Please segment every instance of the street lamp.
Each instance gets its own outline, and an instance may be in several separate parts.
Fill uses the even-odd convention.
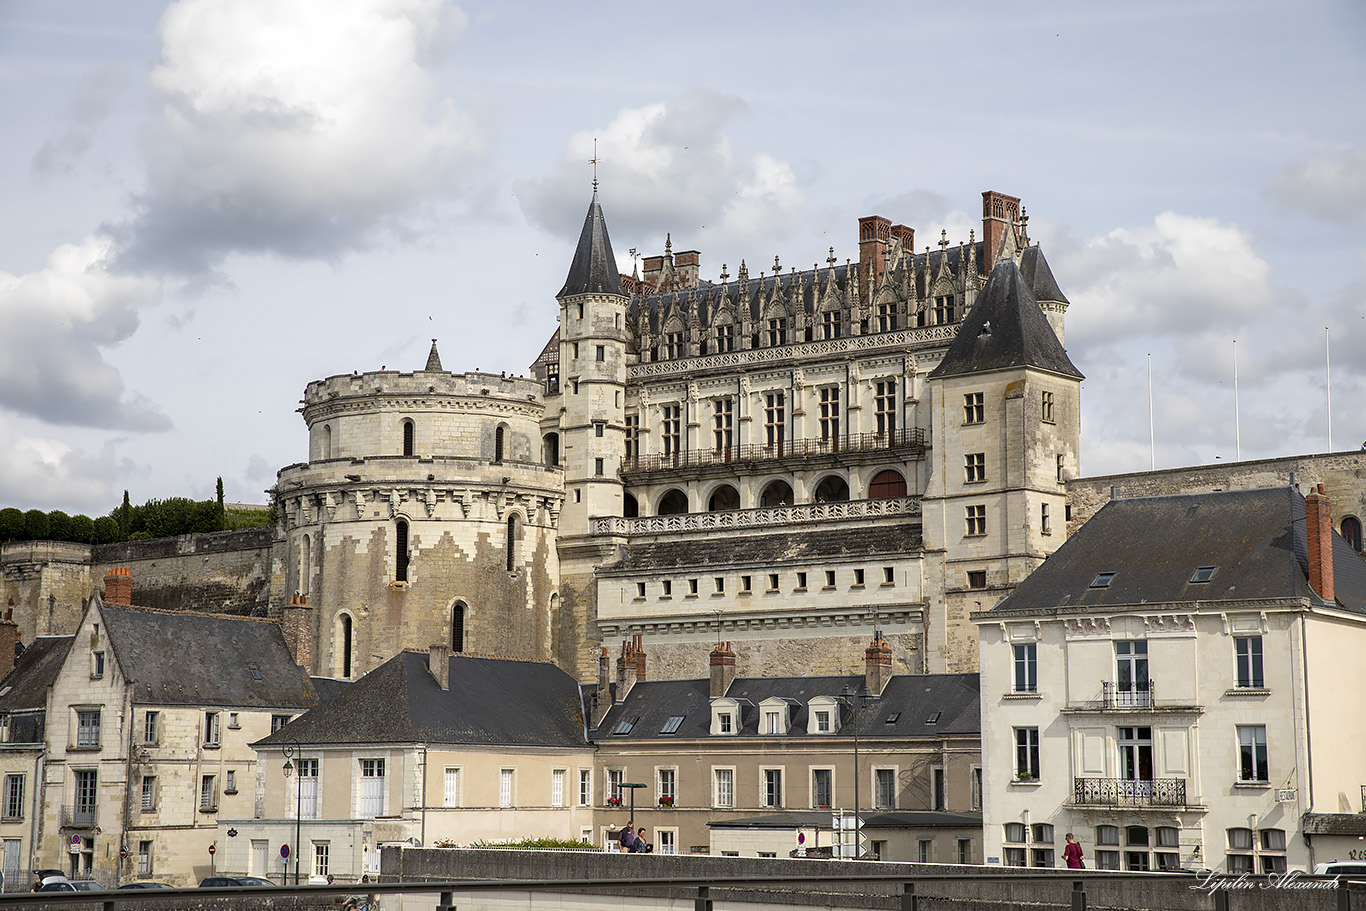
[[[301,750],[301,745],[297,740],[289,739],[283,749],[285,760],[283,771],[284,778],[287,782],[295,770],[292,758],[299,758],[299,773],[296,788],[296,829],[294,849],[295,871],[295,886],[299,883],[300,852],[301,848],[300,842],[302,798],[303,761],[299,754]],[[288,874],[287,865],[286,867],[286,881]]]
[[[855,858],[861,855],[860,783],[860,764],[859,731],[862,709],[865,701],[876,697],[868,691],[866,681],[856,693],[850,685],[846,684],[842,693],[837,698],[840,702],[850,707],[853,713],[854,767],[854,833]]]
[[[634,826],[634,794],[636,789],[647,787],[646,783],[623,782],[619,787],[630,790],[630,817],[629,824]]]

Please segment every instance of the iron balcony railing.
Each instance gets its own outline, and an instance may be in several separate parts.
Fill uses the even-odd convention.
[[[92,827],[96,825],[97,814],[95,805],[76,804],[61,807],[61,825],[71,827]]]
[[[1154,695],[1154,681],[1149,680],[1124,684],[1109,682],[1102,682],[1102,703],[1105,708],[1151,708],[1155,704]]]
[[[621,463],[621,474],[683,468],[703,467],[738,463],[753,463],[845,453],[899,450],[910,450],[922,456],[927,445],[923,428],[913,427],[886,433],[847,434],[842,436],[790,440],[772,444],[754,443],[714,449],[683,450],[667,454],[640,455]]]
[[[1134,807],[1186,807],[1186,779],[1153,779],[1075,778],[1074,783],[1074,804],[1080,806]]]

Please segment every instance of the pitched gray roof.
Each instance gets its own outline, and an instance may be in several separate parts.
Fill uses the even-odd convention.
[[[922,544],[920,525],[915,523],[840,530],[837,534],[827,529],[739,537],[717,535],[655,543],[632,543],[626,547],[622,559],[598,568],[601,574],[704,567],[722,567],[741,560],[736,543],[742,542],[743,562],[749,564],[783,561],[814,561],[825,559],[917,552]]]
[[[429,670],[427,653],[409,651],[397,655],[321,705],[253,746],[277,746],[293,740],[303,744],[407,744],[424,742],[447,745],[586,748],[579,690],[575,681],[554,665],[539,661],[459,655],[449,657],[449,689],[443,691]]]
[[[915,738],[981,734],[978,674],[933,674],[929,675],[896,675],[889,681],[881,697],[864,701],[858,724],[859,736]],[[589,737],[600,744],[612,741],[711,738],[709,679],[666,681],[636,682],[622,703],[613,706]],[[863,675],[810,677],[735,678],[725,695],[752,704],[743,707],[736,738],[759,737],[808,738],[806,731],[809,700],[817,696],[838,696],[848,689],[858,693],[865,680]],[[771,697],[785,698],[792,703],[788,735],[760,735],[757,704]],[[674,734],[660,733],[672,717],[683,716]],[[846,723],[838,733],[852,736],[853,727]],[[615,733],[625,720],[633,723],[622,733]]]
[[[587,293],[604,293],[626,296],[611,246],[606,225],[595,188],[593,196],[564,287],[556,294],[557,298]]]
[[[1036,300],[1063,303],[1070,303],[1061,291],[1039,246],[1035,245],[1026,248],[1022,254],[1020,265],[1021,272]]]
[[[304,709],[313,705],[317,699],[307,676],[294,662],[277,624],[272,621],[127,607],[97,602],[112,652],[126,678],[134,682],[134,699],[142,704],[191,705]]]
[[[1304,497],[1290,487],[1113,500],[1104,506],[994,609],[999,610],[1252,599],[1303,598],[1318,601],[1308,584]],[[1336,598],[1348,609],[1366,614],[1366,562],[1334,532],[1333,553]],[[1196,568],[1216,567],[1208,583],[1191,582]],[[1107,587],[1091,586],[1100,572],[1115,573]]]
[[[1079,378],[1083,376],[1071,362],[1039,305],[1038,301],[1021,271],[1011,258],[997,263],[941,362],[930,374],[931,379],[1013,367],[1030,367]]]
[[[16,660],[14,667],[0,682],[0,713],[10,715],[9,743],[41,744],[44,739],[48,687],[57,677],[74,637],[70,636],[42,636],[35,639]]]

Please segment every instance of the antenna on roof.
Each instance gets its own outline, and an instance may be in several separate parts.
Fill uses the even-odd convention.
[[[593,167],[593,178],[592,185],[595,192],[597,190],[599,185],[597,173],[597,166],[600,160],[600,159],[597,153],[597,140],[595,137],[594,142],[594,157],[590,159],[590,163]]]

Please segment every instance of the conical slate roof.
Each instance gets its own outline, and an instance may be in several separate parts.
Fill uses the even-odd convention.
[[[929,376],[933,379],[984,371],[1017,367],[1031,367],[1067,376],[1084,378],[1069,359],[1019,268],[1011,258],[996,264],[940,365]]]
[[[601,293],[627,296],[620,278],[604,219],[595,189],[581,234],[564,287],[556,296],[560,298],[587,293]]]
[[[443,369],[437,347],[437,340],[433,339],[432,344],[424,370],[427,372],[443,372]]]
[[[1069,303],[1060,289],[1040,248],[1036,245],[1027,248],[1022,255],[1020,266],[1021,270],[1037,301]]]

